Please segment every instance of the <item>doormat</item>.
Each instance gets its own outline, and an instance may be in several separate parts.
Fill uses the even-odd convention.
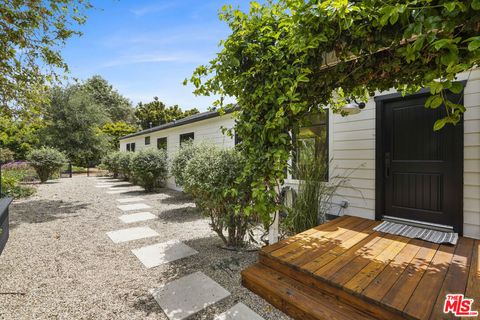
[[[386,221],[373,228],[374,231],[382,232],[395,235],[399,235],[404,236],[410,238],[416,238],[435,243],[439,244],[448,243],[446,244],[456,245],[458,238],[458,233],[450,232],[445,232],[413,226],[402,224]]]

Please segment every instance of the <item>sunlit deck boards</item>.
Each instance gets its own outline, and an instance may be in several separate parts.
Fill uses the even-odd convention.
[[[398,318],[427,319],[452,318],[443,314],[443,305],[446,293],[461,293],[475,301],[474,308],[480,311],[480,275],[479,240],[461,237],[456,246],[440,245],[418,240],[376,232],[371,229],[381,222],[346,216],[261,249],[259,263],[246,270],[242,273],[244,284],[284,311],[298,318],[322,319],[321,315],[306,316],[314,304],[301,305],[302,297],[308,296],[303,290],[314,290],[338,301],[344,305],[358,310],[373,318]],[[262,282],[261,272],[277,275],[277,283],[273,280]],[[292,286],[293,293],[289,294],[288,286]],[[252,276],[252,272],[256,272],[256,280]],[[276,290],[267,287],[277,285]],[[283,295],[275,293],[284,290]]]

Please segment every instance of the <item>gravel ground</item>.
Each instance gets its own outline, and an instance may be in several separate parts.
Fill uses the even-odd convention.
[[[232,293],[230,297],[198,313],[191,319],[210,319],[241,301],[266,319],[280,320],[289,318],[266,302],[240,285],[240,270],[257,260],[257,253],[240,253],[227,251],[217,248],[222,243],[210,229],[207,220],[198,215],[193,204],[181,193],[166,189],[154,195],[131,191],[130,195],[140,196],[152,207],[151,212],[157,215],[157,219],[129,224],[122,223],[118,218],[122,213],[116,206],[116,199],[126,196],[120,194],[108,195],[105,188],[95,188],[95,178],[76,177],[49,182],[39,186],[37,194],[29,199],[14,202],[11,207],[10,216],[11,233],[9,241],[0,258],[0,319],[168,319],[148,291],[168,282],[196,271],[202,271]],[[196,250],[200,253],[166,265],[147,270],[129,250],[177,238]],[[160,233],[160,237],[115,244],[106,236],[106,232],[134,226],[148,226]]]

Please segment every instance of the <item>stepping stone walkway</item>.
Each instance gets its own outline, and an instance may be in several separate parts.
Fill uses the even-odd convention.
[[[119,205],[116,207],[123,211],[129,211],[138,210],[142,210],[152,208],[148,205],[143,203],[136,203],[138,204],[133,204]]]
[[[265,320],[244,304],[242,303],[238,303],[230,309],[223,313],[215,317],[214,320]]]
[[[129,198],[121,198],[116,200],[121,203],[138,202],[144,201],[144,199],[139,197],[133,197]]]
[[[99,188],[110,188],[114,185],[110,184],[107,184],[109,185],[97,185],[94,187]]]
[[[140,213],[126,214],[125,214],[119,217],[119,219],[123,221],[125,223],[131,223],[150,220],[157,218],[157,216],[148,212],[138,212]]]
[[[156,244],[132,250],[132,251],[143,264],[147,268],[151,268],[193,255],[198,253],[197,251],[181,242],[177,240],[173,240],[168,242],[160,243]]]
[[[155,299],[170,320],[182,320],[223,299],[229,296],[230,293],[213,280],[201,272],[197,272],[173,281],[152,292]]]
[[[159,236],[159,234],[154,230],[148,227],[134,227],[136,228],[131,228],[119,230],[115,231],[107,232],[108,237],[115,243],[119,243],[131,241],[150,237]]]

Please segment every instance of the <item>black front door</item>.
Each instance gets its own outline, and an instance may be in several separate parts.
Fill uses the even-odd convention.
[[[428,93],[403,97],[396,95],[387,96],[377,99],[377,144],[377,190],[377,198],[377,215],[411,220],[454,227],[456,231],[461,232],[463,217],[462,207],[463,187],[463,127],[462,123],[456,126],[448,125],[438,132],[432,130],[435,120],[441,118],[446,110],[442,106],[434,110],[424,108],[425,102],[429,95]],[[463,103],[461,96],[452,97]]]

